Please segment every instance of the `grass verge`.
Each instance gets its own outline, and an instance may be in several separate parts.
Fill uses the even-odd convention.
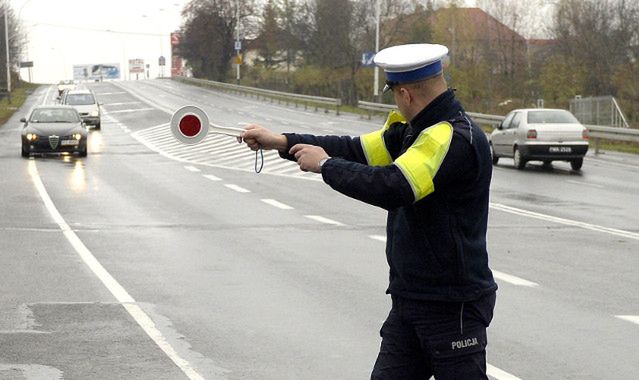
[[[14,89],[11,94],[11,103],[10,105],[6,96],[0,100],[0,125],[4,125],[11,117],[24,103],[27,97],[31,94],[33,90],[40,85],[36,84],[22,82],[19,87]]]

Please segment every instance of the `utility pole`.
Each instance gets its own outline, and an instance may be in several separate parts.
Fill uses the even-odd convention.
[[[236,79],[238,86],[240,83],[240,67],[241,63],[240,54],[241,49],[240,40],[240,0],[237,0],[236,5],[237,3],[236,16],[236,39],[235,43],[236,57],[237,66],[236,73]]]
[[[379,34],[380,26],[381,0],[376,0],[376,31],[375,52],[376,55],[379,51]],[[379,95],[379,68],[376,64],[374,67],[374,97],[375,101],[380,102]]]
[[[10,62],[9,47],[8,24],[8,19],[7,15],[8,11],[8,0],[5,0],[4,5],[4,13],[5,35],[6,57],[7,86],[8,95],[8,103],[11,104],[11,81]]]

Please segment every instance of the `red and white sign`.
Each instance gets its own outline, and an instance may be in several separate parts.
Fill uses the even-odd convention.
[[[129,62],[129,72],[132,73],[139,74],[143,74],[145,71],[144,59],[130,59]]]

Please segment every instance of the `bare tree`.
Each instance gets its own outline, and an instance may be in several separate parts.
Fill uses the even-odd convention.
[[[239,6],[240,18],[240,26],[246,31],[253,27],[251,23],[254,9],[253,0],[240,0],[231,2],[224,0],[191,0],[183,10],[182,15],[185,20],[181,30],[183,36],[180,47],[180,52],[193,70],[195,76],[221,81],[226,80],[234,54],[234,46],[237,18],[236,13]]]
[[[639,2],[622,0],[560,0],[554,17],[555,23],[552,30],[555,38],[559,41],[558,51],[563,55],[575,58],[575,62],[587,68],[584,90],[589,94],[595,95],[614,94],[616,89],[612,79],[615,71],[621,65],[626,65],[637,59],[637,25],[639,21]]]
[[[9,6],[2,9],[7,11],[9,50],[9,56],[10,60],[9,64],[10,68],[12,84],[18,83],[14,80],[19,77],[15,71],[19,66],[23,48],[26,44],[26,39],[22,31],[19,23],[12,8]],[[0,87],[7,88],[6,63],[6,52],[7,52],[4,33],[5,29],[4,17],[0,17],[0,28],[1,32],[0,45],[0,57],[2,57],[0,64]]]

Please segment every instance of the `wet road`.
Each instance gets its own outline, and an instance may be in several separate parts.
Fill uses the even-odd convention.
[[[204,107],[214,123],[234,127],[255,122],[277,131],[358,135],[377,128],[382,121],[294,108],[163,80],[91,84],[105,110],[102,130],[90,132],[89,157],[37,157],[27,160],[19,157],[19,120],[31,105],[54,101],[52,88],[42,86],[5,126],[0,127],[0,249],[2,292],[0,296],[0,378],[82,378],[367,379],[379,346],[378,331],[390,305],[385,291],[387,270],[383,251],[385,212],[335,193],[314,174],[305,173],[271,153],[265,153],[263,172],[255,174],[255,155],[227,136],[211,135],[200,146],[179,146],[168,133],[169,114],[186,103]],[[493,176],[489,230],[489,257],[500,287],[495,318],[489,330],[489,373],[493,379],[630,379],[638,377],[639,337],[639,158],[609,153],[586,158],[582,173],[571,172],[568,163],[556,163],[551,170],[531,163],[524,172],[513,169],[511,160],[502,159]]]

